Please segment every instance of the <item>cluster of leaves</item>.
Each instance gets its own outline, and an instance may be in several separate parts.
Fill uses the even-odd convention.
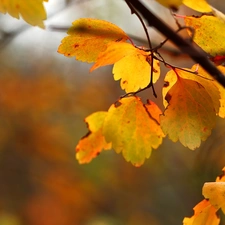
[[[84,62],[93,63],[90,72],[102,66],[114,64],[112,72],[115,80],[120,80],[120,86],[127,94],[111,106],[107,112],[97,112],[85,119],[91,132],[78,142],[76,149],[76,155],[79,163],[88,163],[103,150],[113,148],[117,153],[122,152],[125,159],[136,166],[142,165],[146,158],[150,157],[152,148],[157,149],[166,135],[174,142],[179,140],[183,145],[191,149],[195,149],[199,147],[202,141],[206,140],[215,124],[216,116],[225,117],[225,92],[221,85],[214,80],[199,66],[194,64],[192,68],[176,68],[165,62],[160,53],[160,48],[148,49],[141,46],[136,46],[128,35],[121,29],[112,23],[101,20],[84,18],[73,22],[72,26],[68,31],[68,36],[63,39],[57,52]],[[225,69],[220,63],[224,61],[225,43],[225,33],[220,31],[225,29],[224,15],[220,13],[220,17],[210,14],[204,14],[198,17],[192,16],[183,16],[186,27],[191,27],[195,30],[193,41],[207,53],[224,74]],[[1,0],[0,5],[0,12],[7,13],[18,19],[20,14],[29,24],[44,27],[43,20],[47,17],[43,4],[45,0],[33,1],[29,0],[19,1]],[[165,76],[165,84],[162,90],[164,107],[162,111],[152,100],[145,103],[135,94],[151,86],[154,92],[154,85],[160,77],[160,62],[171,69]],[[163,5],[172,9],[176,9],[182,4],[200,12],[216,12],[205,0],[194,1],[190,0],[157,0]],[[187,29],[190,35],[193,35],[191,29]]]
[[[208,138],[215,124],[217,116],[225,118],[225,89],[197,64],[190,68],[181,68],[175,67],[166,62],[160,53],[160,47],[152,49],[150,44],[148,49],[141,46],[136,46],[129,36],[117,26],[106,21],[84,18],[73,22],[72,26],[68,31],[68,36],[63,39],[57,52],[84,62],[94,63],[90,70],[91,71],[103,66],[114,64],[112,72],[115,80],[120,80],[120,87],[127,93],[109,107],[108,111],[95,112],[85,119],[90,132],[80,140],[76,148],[76,157],[80,163],[88,163],[103,150],[114,149],[117,153],[121,152],[126,160],[136,166],[140,166],[144,163],[145,159],[150,157],[152,149],[158,148],[166,135],[174,142],[179,141],[185,146],[193,150],[199,147],[201,142]],[[195,1],[191,0],[157,0],[163,5],[172,9],[176,9],[182,4],[200,12],[205,13],[198,17],[192,16],[182,16],[190,36],[193,37],[192,27],[194,31],[193,41],[206,52],[221,72],[225,75],[225,68],[222,64],[225,57],[225,33],[220,31],[225,29],[224,15],[213,8],[204,0]],[[203,194],[205,199],[194,208],[195,213],[193,217],[184,219],[183,223],[187,225],[200,224],[219,224],[219,219],[216,214],[219,209],[225,212],[224,200],[225,184],[225,175],[224,174],[211,183],[206,183],[203,188]],[[4,13],[8,12],[12,16],[17,18],[21,15],[23,19],[32,25],[44,27],[43,21],[46,17],[43,2],[48,0],[25,0],[0,0],[0,12]],[[160,77],[160,62],[171,69],[165,76],[165,84],[162,90],[164,109],[162,110],[151,100],[144,102],[136,94],[148,88],[152,88],[154,93],[154,85]]]
[[[225,92],[223,87],[217,82],[211,78],[209,74],[196,64],[191,68],[175,68],[164,61],[159,53],[160,50],[152,50],[137,46],[133,42],[125,32],[113,24],[101,20],[84,18],[73,22],[73,26],[68,31],[68,36],[63,39],[58,51],[66,56],[74,56],[78,60],[90,63],[95,62],[89,71],[92,71],[102,66],[114,64],[112,72],[115,80],[120,80],[120,86],[127,94],[112,105],[107,112],[97,112],[89,116],[85,119],[90,131],[78,144],[76,148],[76,154],[77,158],[80,163],[88,163],[103,150],[112,148],[118,153],[122,152],[124,158],[135,166],[139,166],[143,164],[146,158],[150,158],[152,148],[157,149],[162,142],[163,138],[167,135],[171,140],[175,142],[179,140],[183,145],[193,150],[199,147],[202,141],[206,140],[215,124],[217,116],[225,118]],[[207,52],[214,60],[224,57],[220,55],[225,49],[225,36],[221,29],[225,29],[225,23],[221,19],[211,15],[204,15],[199,17],[189,16],[185,16],[184,20],[187,27],[191,27],[195,29],[194,42]],[[162,112],[154,102],[149,100],[146,104],[138,97],[135,94],[144,89],[152,86],[158,79],[160,75],[160,62],[161,62],[172,69],[165,75],[165,84],[162,90],[165,108]],[[193,1],[183,1],[186,5],[200,11],[209,11],[209,5],[204,1],[205,7],[201,8],[193,7]],[[221,65],[217,67],[225,74],[225,68]]]

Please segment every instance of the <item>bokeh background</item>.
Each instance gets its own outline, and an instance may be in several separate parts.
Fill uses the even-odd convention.
[[[75,147],[80,138],[88,132],[83,119],[90,114],[99,110],[105,110],[123,94],[118,82],[113,81],[111,66],[101,68],[90,74],[89,69],[91,65],[75,61],[75,58],[67,58],[56,52],[61,40],[66,34],[65,28],[69,27],[74,20],[83,17],[105,19],[118,25],[130,35],[140,37],[141,42],[134,38],[135,42],[144,45],[146,38],[140,23],[121,0],[53,0],[45,4],[48,15],[45,30],[35,27],[31,27],[21,20],[14,19],[7,15],[0,15],[0,225],[155,225],[175,225],[182,224],[183,217],[193,215],[193,206],[203,199],[201,192],[204,182],[213,181],[225,165],[224,120],[218,118],[216,127],[207,141],[203,142],[201,148],[193,151],[183,147],[178,143],[173,143],[166,138],[160,148],[153,151],[151,156],[141,168],[134,167],[113,151],[104,151],[88,165],[79,165],[75,158]],[[193,64],[187,57],[181,54],[172,54],[167,48],[177,51],[172,44],[168,44],[163,52],[165,59],[174,64],[187,68]],[[162,107],[161,89],[166,70],[162,65],[162,77],[156,85],[157,99],[152,96],[152,91],[148,90],[139,95],[144,98],[149,98]],[[144,0],[154,11],[172,26],[175,24],[168,11],[151,0]],[[153,41],[156,45],[164,38],[151,28],[150,32]],[[225,6],[223,1],[210,1],[223,12]],[[181,8],[180,14],[193,13],[186,8]]]

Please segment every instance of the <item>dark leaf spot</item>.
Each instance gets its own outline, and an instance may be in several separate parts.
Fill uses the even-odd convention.
[[[156,70],[153,66],[153,72],[156,73],[159,71],[157,70]]]
[[[170,5],[170,9],[175,12],[179,11],[178,10],[178,8],[176,6],[172,5]]]
[[[169,103],[172,97],[168,92],[165,98],[168,103]]]
[[[164,88],[165,86],[165,88],[169,86],[169,82],[167,81],[166,81],[163,86]]]
[[[118,101],[114,103],[114,105],[116,108],[120,106],[122,103],[119,101]]]

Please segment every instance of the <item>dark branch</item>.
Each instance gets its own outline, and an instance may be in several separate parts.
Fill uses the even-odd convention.
[[[138,0],[129,0],[130,3],[142,14],[143,18],[147,21],[149,25],[154,27],[166,37],[170,39],[181,51],[189,55],[192,59],[198,63],[216,80],[224,87],[225,87],[225,77],[214,65],[208,58],[206,53],[200,48],[198,46],[194,46],[190,41],[186,40],[183,38],[169,27],[160,19],[157,17],[147,8]]]

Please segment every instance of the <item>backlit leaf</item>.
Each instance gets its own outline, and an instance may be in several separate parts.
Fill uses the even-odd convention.
[[[204,199],[204,200],[197,204],[194,208],[194,215],[190,218],[184,218],[183,223],[183,225],[219,225],[220,220],[216,214],[217,209],[213,206],[211,205],[209,201]]]
[[[24,20],[28,23],[34,26],[38,26],[42,28],[44,28],[44,24],[43,22],[46,18],[46,13],[45,9],[43,5],[43,1],[49,1],[47,0],[0,0],[0,12],[3,13],[8,13],[13,17],[19,19],[21,15]]]
[[[138,97],[128,97],[120,100],[109,108],[108,113],[105,119],[103,130],[103,134],[108,142],[112,142],[112,148],[118,153],[122,152],[123,155],[126,160],[136,166],[139,166],[143,164],[146,158],[149,158],[151,154],[152,148],[156,149],[162,142],[162,137],[164,136],[158,122],[161,112],[159,108],[154,103],[149,101],[145,106]]]
[[[183,145],[193,150],[194,149],[200,146],[201,140],[204,141],[211,133],[211,129],[214,127],[216,118],[215,107],[213,101],[211,97],[207,91],[200,83],[193,80],[186,79],[179,77],[177,74],[170,72],[169,75],[178,76],[177,78],[176,82],[172,87],[167,93],[165,97],[168,103],[168,105],[164,113],[161,117],[161,126],[164,133],[168,135],[171,140],[175,142],[179,140]]]
[[[197,0],[199,1],[193,0],[183,0],[183,4],[184,4],[190,8],[191,8],[197,11],[202,12],[211,12],[212,10],[211,6],[208,4],[206,0]]]
[[[129,39],[125,32],[121,29],[115,25],[109,22],[101,20],[95,19],[82,18],[73,22],[73,26],[69,28],[68,33],[67,31],[68,36],[63,39],[61,44],[58,49],[58,52],[65,55],[70,57],[74,56],[78,60],[90,63],[95,62],[100,52],[104,51],[107,47],[107,43],[114,41],[125,41]]]
[[[177,76],[178,75],[183,78],[191,80],[196,81],[202,85],[206,90],[210,96],[213,102],[215,111],[217,113],[219,112],[220,104],[220,100],[219,102],[220,97],[220,93],[216,84],[209,74],[204,70],[197,64],[195,66],[194,64],[190,70],[190,71],[195,72],[193,71],[197,71],[198,74],[193,74],[193,73],[177,69],[176,68],[176,72],[177,74],[176,76],[175,72],[172,70],[168,72],[165,78],[166,87],[163,88],[164,105],[165,107],[169,104],[168,103],[165,99],[165,97],[169,89],[174,85],[177,80]]]
[[[214,81],[214,83],[217,87],[219,89],[220,95],[220,107],[218,115],[222,118],[225,118],[225,88],[220,84],[216,81]],[[225,67],[223,66],[218,66],[218,68],[224,75],[225,73]]]
[[[214,103],[216,114],[222,118],[225,118],[225,88],[221,85],[215,80],[212,80],[212,77],[201,67],[197,65],[194,65],[191,70],[194,71],[197,69],[198,73],[198,75],[193,75],[189,73],[189,77],[188,75],[187,77],[188,73],[179,71],[179,75],[181,75],[184,79],[185,77],[197,81],[203,85],[212,99]],[[217,68],[224,74],[225,74],[225,67],[223,66],[218,66]]]
[[[206,199],[208,199],[210,202],[217,210],[221,208],[224,213],[225,213],[225,182],[206,182],[203,187],[203,189],[202,193]]]
[[[105,139],[102,133],[102,128],[104,120],[107,114],[107,112],[97,112],[92,114],[85,119],[85,121],[87,124],[89,129],[89,133],[81,139],[76,147],[76,157],[80,164],[81,163],[87,163],[91,161],[94,158],[104,149],[106,150],[111,148],[111,144],[110,143],[106,143]]]
[[[96,62],[91,69],[91,71],[101,66],[109,65],[110,64],[114,64],[113,71],[115,81],[121,79],[121,88],[124,89],[127,93],[136,91],[147,86],[150,82],[150,70],[151,72],[150,61],[151,57],[148,52],[139,49],[135,47],[129,43],[118,42],[114,42],[109,44],[107,48],[104,52],[100,53],[98,57]],[[160,69],[158,60],[153,60],[153,84],[158,80],[160,73]]]
[[[194,28],[195,29],[194,42],[195,42],[206,52],[213,56],[220,55],[218,56],[225,55],[225,32],[220,32],[225,30],[225,22],[218,18],[213,16],[208,15],[204,15],[200,17],[197,17],[187,16],[184,18],[186,26],[189,26]]]

